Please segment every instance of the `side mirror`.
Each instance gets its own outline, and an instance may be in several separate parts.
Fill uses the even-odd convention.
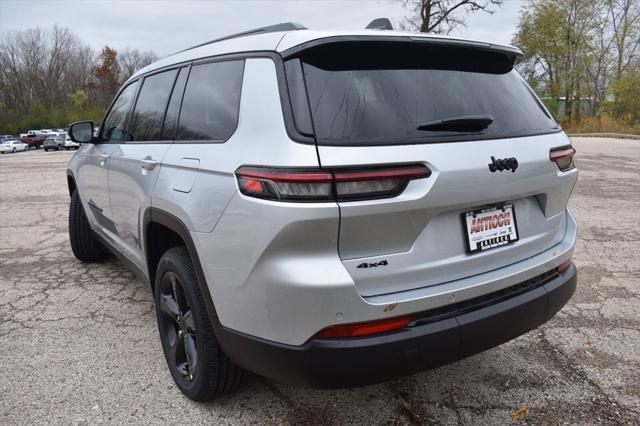
[[[93,121],[82,121],[74,123],[69,126],[69,135],[72,141],[79,143],[89,143],[94,142],[93,129]]]

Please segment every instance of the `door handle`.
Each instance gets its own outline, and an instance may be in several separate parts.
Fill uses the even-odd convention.
[[[154,169],[158,163],[149,156],[148,156],[141,160],[140,161],[140,165],[142,169],[149,170],[149,171]]]

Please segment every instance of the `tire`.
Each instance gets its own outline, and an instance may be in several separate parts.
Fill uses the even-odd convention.
[[[45,150],[43,151],[48,152],[48,149],[46,148],[43,149]]]
[[[12,153],[15,153],[16,152],[16,148],[15,147],[12,149]]]
[[[196,401],[207,401],[217,397],[235,392],[248,376],[246,371],[232,362],[223,351],[215,336],[190,256],[185,246],[168,249],[161,258],[156,271],[154,287],[154,299],[160,338],[170,372],[178,388],[189,398]]]
[[[97,241],[86,216],[77,190],[74,190],[71,199],[69,213],[69,237],[73,254],[80,261],[86,263],[96,262],[104,259],[106,254],[101,244]]]
[[[55,150],[58,151],[60,151],[60,146],[56,146]]]

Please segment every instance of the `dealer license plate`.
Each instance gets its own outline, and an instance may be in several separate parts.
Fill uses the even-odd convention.
[[[515,212],[513,204],[505,204],[498,206],[494,206],[464,213],[463,218],[466,226],[467,248],[470,253],[480,252],[512,243],[518,240]]]

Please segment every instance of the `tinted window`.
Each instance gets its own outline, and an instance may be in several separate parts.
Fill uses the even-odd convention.
[[[301,134],[313,135],[313,130],[309,108],[308,100],[304,89],[305,85],[301,64],[299,59],[294,59],[285,62],[285,70],[287,79],[287,83],[290,89],[290,97],[291,105],[294,117],[294,121],[297,129]]]
[[[333,47],[332,52],[315,51],[302,58],[304,73],[317,140],[333,143],[390,143],[442,141],[514,136],[556,129],[557,125],[541,106],[512,66],[506,55],[461,48],[424,46],[413,42],[409,51],[397,43],[391,46],[373,45],[352,47]],[[491,116],[493,122],[483,130],[457,130],[432,128],[419,130],[419,126],[441,120],[472,116]]]
[[[237,126],[244,62],[240,60],[210,63],[192,66],[186,87],[180,113],[178,130],[176,139],[183,140],[227,140],[233,133]]]
[[[125,128],[127,116],[134,99],[138,85],[138,80],[128,86],[122,91],[113,105],[104,123],[102,134],[103,140],[111,142],[121,142],[131,140],[130,135],[126,132]]]
[[[167,109],[164,122],[163,130],[161,138],[165,140],[169,140],[174,139],[176,131],[176,127],[180,110],[184,88],[187,78],[188,72],[188,68],[182,68],[175,83]]]
[[[145,78],[139,93],[132,117],[131,135],[133,140],[138,141],[154,141],[160,139],[165,111],[178,70],[172,70],[160,73]]]

